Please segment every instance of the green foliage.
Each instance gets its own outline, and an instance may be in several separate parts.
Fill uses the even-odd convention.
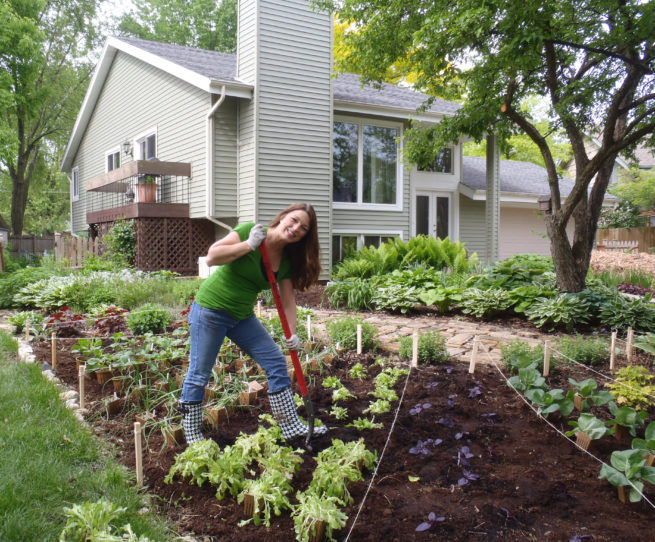
[[[532,306],[525,310],[526,316],[540,328],[544,327],[548,329],[563,328],[570,330],[577,325],[589,323],[589,308],[586,302],[577,295],[563,293],[553,298],[538,298]]]
[[[655,385],[652,384],[653,376],[649,373],[648,369],[642,366],[629,366],[618,370],[615,381],[609,385],[610,392],[615,399],[618,405],[631,406],[638,410],[645,410],[650,408],[655,402],[652,397],[655,396]]]
[[[599,317],[602,323],[609,326],[612,329],[622,329],[630,327],[638,331],[648,331],[655,328],[655,305],[650,302],[650,294],[645,298],[641,298],[631,299],[617,293],[606,302],[601,308]]]
[[[59,538],[60,542],[75,542],[89,540],[121,540],[122,537],[112,537],[111,531],[115,529],[115,523],[126,509],[102,498],[95,502],[87,502],[80,504],[75,504],[69,508],[63,508],[67,518],[66,524]],[[139,538],[145,542],[146,538]]]
[[[651,421],[647,426],[645,430],[644,439],[636,438],[632,440],[632,445],[633,449],[638,449],[646,451],[650,453],[655,453],[655,421]]]
[[[110,260],[119,265],[129,266],[133,266],[136,248],[136,233],[133,221],[127,221],[121,219],[114,221],[114,224],[107,233],[103,236],[102,240],[109,253]]]
[[[610,189],[608,191],[620,199],[620,203],[627,202],[638,209],[647,210],[655,210],[655,172],[651,171],[641,170],[637,168],[633,168],[627,172],[623,173],[619,176],[619,182]]]
[[[627,228],[642,227],[646,225],[646,218],[640,215],[640,211],[639,207],[628,201],[620,200],[614,207],[610,208],[606,207],[602,209],[598,225],[599,229],[622,228]]]
[[[602,438],[604,436],[608,433],[608,429],[604,422],[593,415],[588,413],[581,413],[577,420],[571,420],[567,423],[573,427],[573,429],[565,433],[569,437],[574,435],[578,431],[585,433],[593,440]]]
[[[583,399],[581,407],[581,410],[588,410],[592,403],[597,406],[601,406],[612,402],[613,396],[607,391],[597,389],[597,382],[591,378],[579,382],[572,378],[568,378],[568,382],[573,385],[573,391]]]
[[[518,390],[526,392],[532,388],[545,388],[545,378],[541,375],[539,371],[531,367],[524,367],[519,369],[518,370],[518,374],[509,378],[509,384]]]
[[[435,306],[440,313],[447,313],[451,307],[458,304],[462,299],[463,288],[455,286],[440,286],[435,288],[425,289],[418,293],[417,296],[420,302],[427,306]]]
[[[302,542],[308,542],[317,539],[317,524],[320,520],[325,522],[325,537],[330,541],[335,541],[332,535],[333,531],[341,529],[346,526],[348,516],[338,506],[342,503],[337,497],[331,496],[324,496],[308,491],[306,492],[299,492],[295,495],[299,503],[292,507],[292,514],[297,541]]]
[[[548,257],[530,254],[518,254],[507,258],[491,266],[484,269],[484,274],[474,276],[469,279],[468,285],[480,288],[502,288],[506,290],[511,290],[518,287],[531,285],[535,279],[539,277],[545,273],[553,271],[552,259]]]
[[[571,359],[586,365],[598,365],[608,361],[610,352],[607,340],[600,337],[587,337],[580,335],[573,335],[571,336],[563,336],[557,342],[555,348],[562,356],[556,355],[559,361],[565,362]]]
[[[326,292],[330,304],[334,307],[340,307],[356,311],[367,310],[371,308],[371,304],[374,291],[374,286],[370,280],[356,278],[350,281],[342,282],[336,282],[328,284],[326,288]]]
[[[376,326],[363,321],[361,318],[353,316],[346,316],[326,322],[326,326],[330,339],[334,343],[338,343],[343,347],[351,350],[356,348],[357,344],[357,326],[361,324],[362,328],[362,350],[376,351],[378,345],[378,341],[374,339],[377,332]]]
[[[203,0],[190,3],[181,1],[145,0],[137,0],[133,2],[135,9],[121,17],[118,27],[121,34],[156,41],[229,53],[236,51],[237,7],[237,0],[224,0],[217,2]]]
[[[531,388],[525,391],[525,395],[532,403],[538,407],[538,411],[545,417],[552,413],[559,411],[562,416],[566,417],[573,411],[574,407],[573,392],[569,391],[565,395],[563,390],[557,389],[546,390],[542,388]]]
[[[391,239],[377,247],[364,247],[338,264],[333,271],[333,279],[337,281],[347,280],[353,278],[369,278],[374,276],[381,275],[410,266],[421,266],[439,270],[447,268],[456,273],[465,272],[477,264],[477,255],[473,254],[468,258],[463,242],[451,242],[448,238],[442,239],[436,239],[430,236],[419,235],[406,243],[399,238]]]
[[[655,333],[646,333],[644,334],[635,336],[634,341],[634,346],[650,354],[655,356]]]
[[[172,321],[172,317],[166,308],[160,305],[148,303],[132,311],[127,318],[127,324],[130,330],[136,335],[143,335],[148,332],[156,334],[164,332],[166,328]]]
[[[600,479],[606,479],[613,485],[617,487],[629,486],[629,498],[630,502],[639,502],[642,498],[644,486],[644,481],[655,485],[655,467],[646,467],[642,451],[637,449],[613,451],[610,458],[611,466],[603,464],[599,476]]]
[[[431,364],[433,365],[446,363],[450,358],[446,345],[445,339],[440,335],[439,331],[433,331],[429,330],[425,332],[419,332],[418,343],[418,362],[424,364]],[[408,336],[400,338],[399,358],[407,360],[412,359],[413,347],[413,338]]]
[[[372,302],[377,310],[395,312],[400,312],[404,314],[413,309],[419,302],[418,294],[415,286],[407,286],[403,284],[394,283],[383,285],[378,286],[374,291],[372,298]]]
[[[500,288],[478,289],[480,288],[469,288],[462,293],[462,301],[458,303],[463,313],[472,315],[478,318],[485,319],[489,319],[505,312],[511,307],[512,302],[508,292]]]
[[[19,290],[32,283],[52,277],[56,273],[47,269],[38,267],[36,268],[22,268],[10,273],[0,273],[0,308],[9,308],[22,306],[14,302],[14,296]]]
[[[550,298],[557,295],[557,290],[548,288],[535,283],[529,285],[519,286],[512,289],[507,293],[507,296],[515,313],[522,314],[530,307],[534,304],[535,300],[539,298]]]
[[[0,357],[6,354],[10,354],[14,355],[18,350],[18,343],[11,334],[4,330],[0,330]]]
[[[644,425],[645,421],[648,417],[648,412],[644,411],[640,411],[628,406],[619,406],[612,402],[609,405],[610,412],[615,418],[606,422],[607,425],[614,426],[621,426],[627,429],[633,437],[636,436],[636,430]]]
[[[43,316],[41,313],[33,311],[21,311],[13,314],[8,317],[8,322],[14,326],[16,333],[22,333],[25,328],[26,322],[29,318],[31,331],[33,333],[35,328],[39,326],[43,321]]]
[[[542,345],[530,346],[530,344],[519,339],[516,339],[505,344],[501,348],[501,358],[504,365],[512,374],[516,374],[520,368],[535,368],[543,363],[544,354]]]

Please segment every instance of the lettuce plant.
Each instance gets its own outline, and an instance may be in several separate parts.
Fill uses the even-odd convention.
[[[629,486],[629,498],[630,502],[638,502],[641,500],[644,487],[644,481],[655,485],[655,467],[648,467],[644,465],[646,461],[641,450],[637,449],[631,449],[612,452],[610,460],[611,466],[603,464],[599,476],[600,479],[606,479],[613,485],[617,487]]]
[[[614,426],[615,431],[617,426],[621,426],[627,429],[632,436],[635,437],[637,428],[643,426],[648,416],[648,412],[644,411],[636,411],[634,408],[626,406],[618,406],[612,402],[609,406],[610,411],[614,417],[613,419],[606,422],[608,426]]]
[[[538,407],[538,411],[546,417],[550,414],[559,411],[564,418],[569,415],[574,409],[573,393],[572,389],[565,395],[563,389],[552,389],[547,391],[541,388],[532,388],[525,391],[525,395],[532,403]]]
[[[564,434],[570,437],[576,434],[574,433],[581,432],[587,434],[592,440],[599,439],[606,435],[608,433],[608,429],[604,422],[591,414],[587,413],[582,413],[577,420],[571,420],[567,423],[574,428]]]
[[[593,379],[586,379],[579,382],[572,378],[568,378],[568,382],[573,385],[576,394],[583,398],[582,403],[581,410],[588,410],[592,403],[597,406],[601,406],[609,403],[613,400],[613,396],[609,392],[602,390],[597,390],[597,382]]]

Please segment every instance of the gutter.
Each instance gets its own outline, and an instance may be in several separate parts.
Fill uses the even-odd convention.
[[[216,103],[211,107],[206,116],[206,140],[207,144],[206,153],[206,207],[205,218],[220,226],[228,231],[232,231],[232,227],[214,218],[212,214],[214,207],[214,196],[213,183],[214,177],[213,173],[214,157],[214,114],[222,104],[226,96],[226,85],[222,85],[220,97]]]

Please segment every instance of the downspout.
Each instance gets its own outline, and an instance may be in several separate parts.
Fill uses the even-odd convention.
[[[214,114],[222,104],[226,95],[226,86],[222,84],[221,94],[218,100],[210,109],[206,116],[206,139],[207,143],[206,160],[206,209],[205,218],[231,232],[232,227],[219,220],[215,219],[212,215],[214,207],[214,190],[213,183],[214,177],[213,173],[214,155]]]
[[[72,188],[72,178],[67,174],[69,173],[64,172],[64,173],[67,178],[69,182],[69,211],[70,227],[71,235],[73,232],[73,211]]]

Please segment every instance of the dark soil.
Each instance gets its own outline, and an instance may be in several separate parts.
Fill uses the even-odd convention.
[[[316,413],[330,428],[329,437],[313,441],[313,454],[308,454],[293,486],[304,490],[310,481],[316,453],[328,446],[330,437],[348,441],[364,437],[368,450],[376,450],[381,459],[375,479],[366,471],[366,480],[349,487],[355,502],[343,510],[349,517],[347,528],[335,533],[336,539],[356,541],[448,540],[453,541],[510,541],[541,540],[649,541],[655,528],[653,508],[645,502],[625,506],[617,500],[617,489],[598,477],[600,464],[540,419],[508,385],[495,366],[478,366],[474,375],[468,374],[468,365],[458,364],[413,369],[408,378],[400,377],[395,389],[402,400],[392,403],[392,411],[375,417],[385,428],[362,432],[344,425],[360,416],[368,405],[374,377],[380,370],[373,354],[344,353],[331,364],[310,373],[311,395]],[[161,431],[146,427],[146,450],[144,456],[144,482],[155,504],[182,533],[193,533],[199,540],[237,542],[257,540],[295,541],[293,522],[287,513],[273,519],[271,528],[236,525],[246,517],[234,498],[218,501],[211,486],[196,487],[181,481],[166,485],[163,480],[183,446],[164,449]],[[87,418],[97,434],[111,444],[119,460],[133,470],[135,466],[133,432],[134,412],[131,401],[123,399],[123,411],[108,417],[104,403],[112,395],[111,382],[103,387],[87,375],[85,396],[91,410]],[[233,442],[240,432],[255,432],[260,412],[269,412],[266,398],[258,398],[254,406],[237,408],[227,423],[216,429],[205,427],[205,435],[224,446]],[[319,385],[323,376],[335,374],[357,398],[344,404],[350,414],[347,422],[339,422],[326,413],[332,407],[331,391]],[[71,388],[78,389],[75,359],[67,350],[75,341],[67,340],[57,353],[57,375]],[[592,443],[591,452],[607,463],[612,450],[627,448],[609,436]],[[594,375],[564,367],[553,371],[553,387],[565,387],[568,376],[581,380]],[[409,452],[419,441],[441,439],[424,457]],[[358,361],[368,368],[368,377],[359,381],[348,376],[348,369]],[[50,360],[50,344],[44,341],[33,344],[37,359]],[[415,530],[433,512],[444,519],[422,533]],[[550,421],[561,430],[568,430],[566,420],[552,416]],[[416,415],[409,412],[416,404],[429,405]],[[655,502],[655,489],[647,485],[646,496]],[[465,485],[458,483],[468,472],[473,479]],[[472,455],[466,460],[462,448],[466,446]]]

